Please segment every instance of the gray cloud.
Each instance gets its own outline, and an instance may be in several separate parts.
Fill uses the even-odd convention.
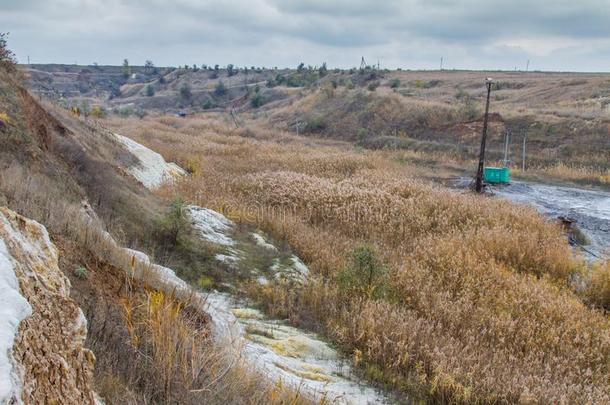
[[[172,2],[158,0],[0,0],[0,31],[11,31],[9,43],[23,62],[30,55],[32,62],[98,63],[117,64],[127,57],[135,64],[150,58],[159,65],[234,63],[240,65],[294,66],[301,61],[310,64],[328,63],[332,66],[350,67],[358,64],[361,56],[389,67],[418,68],[437,68],[439,57],[444,56],[448,68],[513,69],[531,58],[533,69],[607,71],[609,66],[606,50],[610,47],[610,6],[606,0],[508,1],[473,0],[387,0],[383,2],[370,0],[176,0]]]

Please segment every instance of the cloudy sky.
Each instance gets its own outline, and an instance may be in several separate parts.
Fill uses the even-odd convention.
[[[446,68],[471,69],[524,69],[529,58],[531,70],[610,71],[610,0],[259,0],[0,0],[0,32],[10,32],[9,44],[23,64],[29,56],[32,63],[120,64],[125,57],[133,64],[142,64],[148,58],[160,66],[204,64],[293,67],[302,61],[313,66],[326,62],[329,66],[350,67],[359,65],[363,55],[368,63],[380,62],[382,67],[410,69],[437,69],[442,55]]]

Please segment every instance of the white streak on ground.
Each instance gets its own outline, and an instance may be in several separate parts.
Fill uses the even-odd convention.
[[[256,243],[260,246],[268,249],[272,251],[278,251],[277,247],[267,241],[264,236],[257,232],[254,232],[250,235],[252,235]]]
[[[353,376],[350,366],[345,362],[341,361],[338,353],[315,335],[290,326],[280,321],[267,319],[261,312],[238,303],[228,295],[214,292],[207,295],[205,309],[212,317],[214,337],[222,345],[232,351],[231,355],[244,358],[246,362],[269,379],[300,390],[318,401],[323,398],[330,404],[379,404],[387,402],[383,395],[362,383],[357,377]]]
[[[215,211],[205,208],[191,205],[186,207],[186,212],[191,221],[192,225],[199,234],[200,237],[210,242],[225,246],[231,246],[235,244],[235,241],[229,236],[227,234],[233,226],[233,222],[228,219],[223,215]]]

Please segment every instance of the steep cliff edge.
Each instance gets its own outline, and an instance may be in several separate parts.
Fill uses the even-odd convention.
[[[70,283],[58,267],[58,253],[45,228],[35,221],[25,218],[6,208],[0,208],[0,242],[5,248],[0,251],[5,264],[2,268],[3,278],[11,277],[11,269],[19,285],[15,295],[25,299],[30,308],[19,323],[9,358],[12,368],[11,388],[0,392],[0,403],[48,404],[94,404],[96,400],[92,387],[93,369],[95,358],[91,351],[83,347],[87,331],[87,322],[81,310],[70,297]]]

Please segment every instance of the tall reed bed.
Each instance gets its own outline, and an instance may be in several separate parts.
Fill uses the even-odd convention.
[[[417,396],[442,402],[463,403],[530,402],[547,403],[610,402],[610,323],[607,316],[572,291],[570,282],[575,274],[586,278],[581,261],[573,257],[559,226],[536,213],[533,209],[489,198],[458,193],[414,179],[409,167],[395,162],[384,152],[363,152],[342,144],[302,139],[279,132],[268,132],[253,121],[247,129],[233,130],[221,117],[174,120],[171,127],[152,118],[140,122],[122,121],[116,124],[128,135],[181,162],[191,162],[196,169],[189,179],[160,193],[167,195],[178,193],[197,203],[225,211],[233,219],[257,224],[279,240],[287,241],[312,268],[311,280],[303,289],[287,291],[280,284],[258,288],[250,295],[271,313],[323,332],[354,357],[369,377]],[[337,281],[351,251],[362,243],[373,245],[389,273],[383,297],[367,297],[342,289]],[[602,288],[590,297],[605,296]]]

